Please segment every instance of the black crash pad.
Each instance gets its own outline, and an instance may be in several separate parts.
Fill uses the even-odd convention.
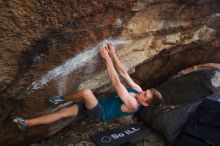
[[[145,138],[150,132],[151,131],[147,128],[141,125],[134,123],[136,124],[130,124],[120,127],[119,128],[110,130],[97,133],[91,136],[91,137],[96,144],[96,145],[101,146],[118,146],[122,145],[126,143],[135,143]]]

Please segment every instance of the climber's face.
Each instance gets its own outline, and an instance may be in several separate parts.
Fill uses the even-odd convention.
[[[137,98],[138,102],[144,106],[149,106],[149,104],[152,98],[153,98],[153,94],[151,90],[145,90],[147,91],[142,91],[138,94],[136,96],[136,100]]]

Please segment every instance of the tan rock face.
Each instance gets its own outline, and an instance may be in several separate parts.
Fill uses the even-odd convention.
[[[26,139],[39,139],[41,134],[53,127],[45,137],[54,133],[69,122],[58,122],[39,131],[37,127],[28,133],[26,137],[22,137],[19,133],[17,129],[12,130],[13,126],[6,117],[12,112],[29,117],[38,113],[47,107],[47,98],[59,94],[64,95],[77,90],[85,88],[91,88],[99,95],[108,92],[112,90],[107,75],[104,64],[98,54],[97,47],[109,41],[113,42],[117,47],[117,54],[127,69],[135,79],[143,82],[144,87],[149,87],[157,84],[165,80],[171,75],[187,67],[199,64],[212,62],[219,63],[220,59],[219,43],[220,41],[220,5],[218,1],[209,0],[185,1],[173,1],[169,0],[163,1],[156,0],[142,1],[124,1],[120,0],[116,1],[94,1],[90,2],[84,1],[20,1],[15,0],[11,1],[3,1],[0,5],[0,33],[1,50],[0,57],[0,115],[1,125],[0,140],[1,144],[5,144],[18,142],[22,142]],[[13,141],[8,141],[14,137],[18,137]]]

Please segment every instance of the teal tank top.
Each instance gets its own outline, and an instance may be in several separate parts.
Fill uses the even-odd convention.
[[[121,107],[123,103],[121,99],[116,95],[112,96],[110,96],[103,98],[99,99],[99,102],[102,106],[104,110],[104,113],[102,119],[104,122],[108,121],[124,116],[133,114],[136,112],[131,113],[123,112],[121,111]],[[138,94],[139,92],[133,89],[129,88],[128,87],[127,91],[130,92]],[[139,107],[140,109],[140,106]]]

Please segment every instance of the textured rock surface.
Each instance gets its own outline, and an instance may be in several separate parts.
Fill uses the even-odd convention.
[[[23,1],[11,0],[11,1],[0,1],[0,36],[0,50],[1,48],[0,58],[0,145],[21,143],[26,140],[33,141],[54,134],[72,121],[72,119],[66,119],[47,126],[33,127],[27,134],[21,134],[15,126],[10,123],[8,117],[9,113],[14,113],[29,117],[36,115],[47,107],[47,97],[59,94],[66,94],[84,88],[92,88],[99,95],[105,94],[111,90],[104,65],[96,50],[97,46],[101,45],[106,41],[111,41],[117,45],[117,52],[120,58],[129,71],[137,81],[143,82],[143,87],[147,87],[154,86],[166,80],[172,75],[183,69],[194,65],[211,62],[220,63],[220,2],[217,0],[195,0],[191,1],[185,0],[133,0],[125,1],[121,0],[113,1],[48,1]]]

